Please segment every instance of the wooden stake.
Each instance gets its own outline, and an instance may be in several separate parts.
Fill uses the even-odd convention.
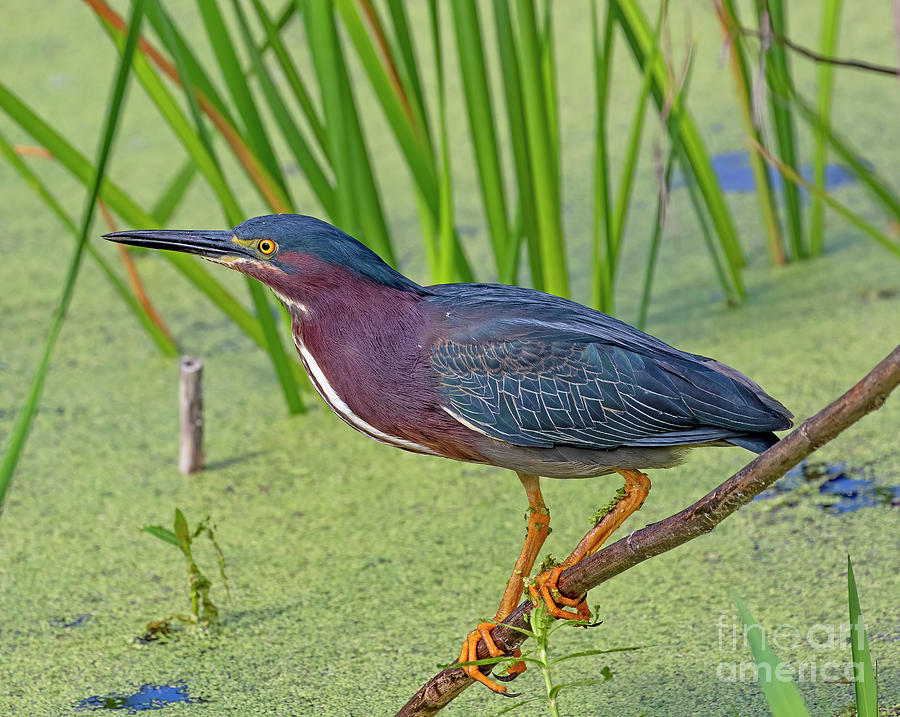
[[[202,384],[203,362],[199,357],[183,356],[180,362],[179,394],[180,445],[179,454],[179,471],[186,475],[203,470],[205,463],[203,451],[203,415]]]

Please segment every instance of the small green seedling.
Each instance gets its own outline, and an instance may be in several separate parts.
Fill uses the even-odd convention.
[[[189,629],[193,630],[206,628],[218,622],[218,610],[209,595],[212,584],[200,569],[193,556],[192,547],[194,540],[204,535],[210,540],[215,551],[221,579],[230,600],[230,588],[225,569],[225,557],[215,537],[215,528],[210,522],[209,516],[198,523],[192,532],[182,511],[176,507],[172,530],[159,526],[150,525],[142,527],[145,531],[158,538],[177,547],[185,557],[187,569],[187,580],[191,610],[189,615],[177,614],[149,623],[146,630],[145,639],[150,640],[171,632],[171,620],[178,620],[187,624]]]
[[[597,619],[590,624],[583,621],[571,620],[557,620],[549,614],[542,603],[538,603],[526,616],[530,629],[526,629],[507,626],[521,633],[534,641],[536,649],[525,652],[519,657],[504,656],[448,665],[439,665],[443,669],[471,665],[497,665],[498,671],[503,671],[519,661],[523,661],[537,666],[543,677],[545,688],[545,695],[528,698],[494,714],[499,715],[508,713],[526,704],[545,699],[549,715],[553,717],[560,717],[559,696],[562,691],[570,688],[597,685],[609,681],[614,676],[608,666],[604,666],[596,673],[597,677],[561,684],[554,684],[552,670],[553,666],[569,659],[642,649],[642,647],[631,647],[589,650],[568,654],[551,660],[549,644],[551,635],[561,628],[567,626],[583,627],[600,625]],[[594,616],[599,612],[595,607]]]

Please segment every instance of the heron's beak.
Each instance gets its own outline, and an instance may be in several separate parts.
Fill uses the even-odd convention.
[[[248,249],[234,240],[233,231],[201,230],[135,230],[118,232],[102,235],[105,239],[123,244],[148,248],[169,250],[195,254],[215,260],[252,256]]]

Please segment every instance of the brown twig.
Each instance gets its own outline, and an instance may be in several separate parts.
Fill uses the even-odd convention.
[[[660,522],[649,525],[605,548],[563,572],[557,585],[564,594],[577,596],[642,562],[713,530],[721,521],[746,504],[783,474],[868,413],[879,408],[900,381],[900,346],[898,346],[855,386],[711,492],[684,510]],[[401,708],[395,717],[425,717],[436,713],[474,682],[459,668],[449,668],[434,676]],[[527,628],[525,617],[533,605],[526,600],[490,633],[498,646],[508,654],[524,641],[524,635],[511,628]],[[483,644],[479,642],[478,659],[489,657]]]
[[[742,35],[752,37],[764,41],[774,41],[816,62],[862,70],[896,77],[900,76],[900,68],[892,67],[855,59],[843,59],[826,56],[800,45],[785,37],[775,33],[770,29],[766,31],[761,31],[750,28],[740,27],[739,31]]]

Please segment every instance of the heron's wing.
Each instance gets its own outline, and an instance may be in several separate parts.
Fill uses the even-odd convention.
[[[729,375],[688,355],[647,353],[592,339],[576,332],[547,331],[533,326],[503,339],[502,322],[494,321],[490,331],[435,343],[430,357],[445,401],[445,410],[460,422],[488,436],[522,446],[546,447],[564,445],[605,451],[621,446],[658,446],[700,443],[783,428],[785,417],[776,415],[738,378]]]

